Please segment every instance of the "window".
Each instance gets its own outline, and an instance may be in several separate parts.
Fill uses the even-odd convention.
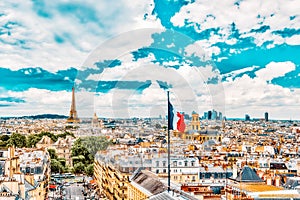
[[[159,169],[157,169],[156,171],[157,175],[159,173]]]
[[[176,167],[177,167],[177,161],[173,161],[173,166]]]
[[[195,166],[195,161],[192,161],[191,164],[191,166]]]
[[[163,173],[166,173],[166,169],[163,169]]]
[[[216,173],[214,173],[214,178],[217,179],[218,178],[218,174]]]
[[[159,161],[156,161],[156,167],[159,167]]]
[[[42,172],[42,167],[36,167],[35,170],[36,174],[41,174]]]
[[[163,161],[163,167],[166,167],[166,161]]]
[[[197,180],[196,179],[195,176],[192,176],[192,180],[193,182]]]
[[[187,168],[188,164],[188,161],[185,161],[184,163],[184,167],[185,165]]]

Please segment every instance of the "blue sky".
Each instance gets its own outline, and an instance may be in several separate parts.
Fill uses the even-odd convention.
[[[292,0],[264,0],[259,1],[243,0],[141,0],[137,1],[123,0],[117,2],[111,1],[103,1],[99,4],[92,0],[84,1],[46,1],[40,0],[20,1],[1,1],[0,24],[0,116],[16,116],[46,113],[69,114],[72,85],[76,87],[77,108],[80,116],[92,116],[94,112],[103,117],[117,117],[156,116],[166,114],[166,89],[170,90],[172,102],[176,109],[188,113],[195,111],[201,113],[214,108],[229,117],[243,117],[246,113],[255,118],[262,118],[267,111],[272,119],[300,119],[300,101],[298,97],[300,93],[300,56],[300,11]]]

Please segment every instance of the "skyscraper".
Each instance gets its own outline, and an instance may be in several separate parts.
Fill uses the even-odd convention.
[[[208,120],[211,120],[212,118],[212,111],[208,111]]]
[[[222,120],[223,118],[222,112],[219,112],[218,119],[218,120]]]
[[[250,117],[247,113],[245,116],[245,121],[250,121]]]
[[[218,115],[217,111],[215,110],[213,110],[212,113],[211,118],[212,120],[216,120]]]
[[[69,117],[67,120],[67,123],[79,123],[80,121],[77,115],[75,100],[75,90],[73,86],[72,91],[72,100],[70,112]]]
[[[265,120],[267,123],[269,119],[268,112],[265,112]]]
[[[208,119],[208,112],[204,112],[203,119]]]

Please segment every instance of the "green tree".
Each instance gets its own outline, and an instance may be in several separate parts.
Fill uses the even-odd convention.
[[[105,136],[90,136],[82,139],[82,145],[87,148],[88,151],[94,156],[100,150],[106,150],[108,146],[112,144],[112,141],[108,140]]]
[[[5,134],[6,135],[1,135],[0,138],[0,147],[6,147],[8,143],[8,141],[10,138],[10,136]]]
[[[47,137],[51,138],[52,141],[56,142],[58,138],[57,135],[54,134],[49,132],[42,132],[38,134],[38,136],[40,139],[44,136],[49,136]]]
[[[84,159],[84,163],[87,164],[93,163],[94,159],[93,155],[91,154],[90,153],[86,147],[84,146],[83,145],[81,140],[80,138],[78,139],[74,142],[74,144],[72,148],[72,154],[71,152],[72,157],[77,157],[81,155]],[[78,161],[81,161],[80,158],[75,158],[78,159],[80,160]],[[74,164],[74,159],[73,162]]]
[[[83,173],[84,172],[85,166],[82,162],[79,162],[75,164],[74,167],[74,173]]]
[[[57,160],[61,163],[64,168],[66,165],[66,159],[64,158],[58,158]]]
[[[86,175],[91,176],[93,176],[94,170],[94,164],[89,164],[86,168],[85,166],[85,171]]]
[[[4,141],[8,141],[10,138],[10,136],[5,134],[0,136],[0,140]]]
[[[56,159],[56,161],[58,157],[55,150],[53,149],[47,149],[48,152],[51,159]]]
[[[6,147],[8,143],[9,142],[0,140],[0,147]]]
[[[26,147],[31,148],[31,147],[35,147],[37,143],[41,140],[41,136],[40,138],[39,136],[35,134],[30,134],[32,135],[28,135],[26,139]]]
[[[67,173],[71,173],[73,170],[73,168],[68,165],[67,164],[64,168],[64,172]]]
[[[21,148],[26,146],[26,136],[21,134],[15,133],[13,133],[10,137],[8,141],[7,147],[8,146],[13,146]]]
[[[74,134],[66,131],[67,132],[61,133],[63,134],[59,134],[57,135],[58,139],[59,137],[66,138],[66,136],[70,136],[74,138],[75,138]]]
[[[51,159],[51,172],[54,173],[60,173],[64,172],[64,168],[61,163],[57,160],[55,159]]]
[[[41,140],[43,136],[48,136],[46,137],[52,138],[50,139],[55,142],[59,139],[57,138],[63,137],[61,138],[66,138],[66,136],[70,136],[75,137],[73,133],[66,132],[64,133],[55,135],[54,133],[46,132],[42,132],[37,134],[32,134],[28,136],[27,135],[26,142],[26,147],[35,147],[37,143]]]

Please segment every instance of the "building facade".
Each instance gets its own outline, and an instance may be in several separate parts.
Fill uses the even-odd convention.
[[[0,185],[0,199],[15,199],[36,200],[45,199],[48,195],[48,186],[50,179],[50,160],[48,152],[42,149],[30,149],[28,148],[16,149],[13,147],[9,147],[8,150],[4,150],[0,151],[1,171],[2,175],[0,176],[1,180]]]

